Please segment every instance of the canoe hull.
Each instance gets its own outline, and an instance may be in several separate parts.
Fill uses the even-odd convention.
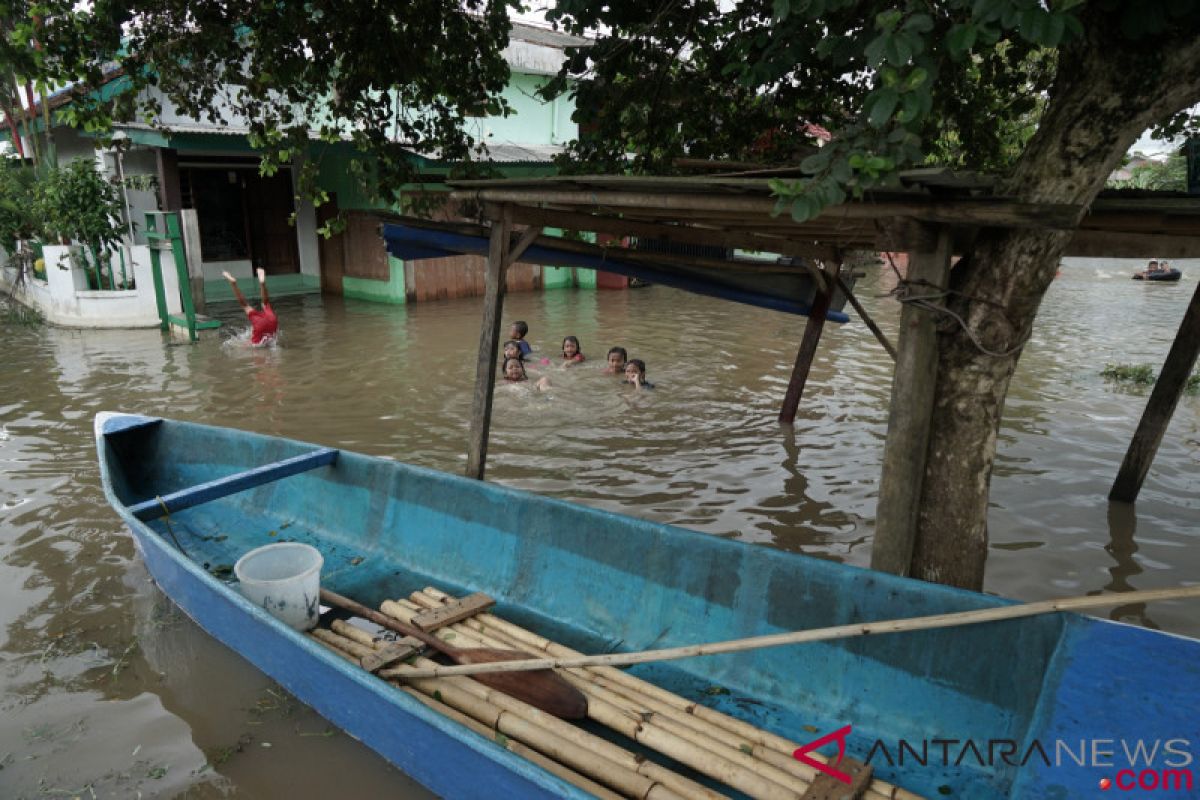
[[[207,579],[195,573],[161,537],[130,528],[148,570],[164,594],[210,635],[243,657],[321,715],[440,796],[484,799],[497,797],[586,798],[591,796],[541,771],[492,742],[463,729],[400,692],[310,642],[251,605]]]
[[[484,591],[496,598],[500,615],[585,652],[645,649],[865,621],[992,607],[1008,601],[712,537],[380,459],[341,452],[335,463],[171,514],[172,526],[186,548],[201,562],[227,562],[280,534],[321,547],[326,563],[322,584],[370,605],[432,584],[451,592]],[[763,650],[634,668],[663,687],[801,743],[852,723],[849,754],[870,760],[879,776],[930,797],[945,787],[962,798],[1092,797],[1105,771],[1102,765],[1006,763],[987,753],[987,742],[1080,741],[1184,738],[1200,747],[1194,708],[1200,692],[1200,642],[1067,614],[966,627]],[[464,730],[270,618],[173,546],[161,521],[141,522],[130,510],[193,485],[311,453],[316,447],[282,439],[172,421],[150,423],[128,416],[97,419],[97,437],[106,494],[138,539],[150,570],[165,592],[202,626],[321,713],[442,796],[539,796],[581,796],[578,790],[536,769],[489,740]],[[915,746],[945,738],[979,742],[986,760],[954,752],[925,764],[895,763],[873,750],[882,741],[894,757],[901,741]],[[1156,662],[1172,666],[1171,683],[1153,681]],[[1187,797],[1187,793],[1156,792],[1156,797]]]

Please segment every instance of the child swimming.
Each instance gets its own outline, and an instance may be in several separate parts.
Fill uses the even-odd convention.
[[[606,356],[606,365],[602,372],[606,374],[620,375],[624,373],[626,363],[628,359],[628,355],[625,348],[618,346],[613,346],[608,352]]]
[[[517,359],[524,362],[524,354],[521,349],[517,340],[509,340],[504,343],[503,348],[503,360],[506,361],[511,358]]]
[[[272,344],[277,336],[278,319],[270,304],[265,278],[265,270],[259,267],[256,271],[259,286],[261,309],[256,309],[248,302],[238,286],[236,278],[228,271],[221,272],[223,276],[230,284],[233,292],[251,324],[251,334],[250,343],[255,346]]]
[[[585,358],[581,351],[579,340],[574,336],[567,336],[563,339],[562,346],[562,354],[565,366],[575,363],[583,362]]]
[[[646,380],[646,366],[644,361],[640,359],[631,359],[625,364],[624,373],[626,377],[625,383],[631,384],[637,389],[653,389],[654,385]]]
[[[531,347],[525,339],[529,329],[528,324],[523,321],[516,321],[511,324],[509,332],[510,340],[517,342],[523,356],[529,355],[532,351]]]
[[[505,381],[509,383],[517,383],[528,381],[528,377],[525,370],[524,363],[518,358],[506,358],[503,364],[502,373]],[[548,389],[550,385],[548,377],[543,376],[534,384],[534,388],[540,391]]]

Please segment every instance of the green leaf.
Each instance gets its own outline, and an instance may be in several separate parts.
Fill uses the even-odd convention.
[[[883,128],[891,118],[899,101],[899,94],[892,88],[882,88],[873,93],[873,100],[870,104],[869,123],[872,127]]]
[[[910,92],[919,88],[924,85],[929,75],[928,71],[922,67],[915,67],[909,74],[905,83],[906,90]]]
[[[1061,44],[1065,26],[1065,15],[1057,14],[1051,14],[1046,19],[1046,27],[1043,42],[1046,47],[1056,47]]]
[[[814,205],[808,196],[802,195],[793,200],[791,208],[791,216],[794,221],[798,223],[806,222],[814,216]]]
[[[913,121],[919,116],[921,104],[919,94],[917,93],[909,93],[904,96],[900,112],[897,115],[897,120],[902,123],[908,123]],[[904,129],[899,129],[902,134]]]
[[[830,170],[830,174],[832,178],[840,183],[846,183],[851,179],[852,175],[851,165],[846,159],[839,158],[833,161]]]
[[[876,17],[876,28],[881,31],[888,32],[894,31],[902,18],[902,12],[894,9],[879,13]]]
[[[773,16],[776,22],[782,22],[786,20],[790,14],[791,6],[790,0],[774,0],[773,5]]]
[[[883,61],[885,48],[886,48],[891,37],[886,34],[881,34],[871,41],[864,49],[864,54],[867,60],[868,65],[874,68],[878,68]]]
[[[933,29],[934,25],[932,18],[928,14],[922,13],[916,13],[909,17],[903,26],[903,30],[916,34],[928,33]]]
[[[946,44],[952,58],[959,60],[970,51],[974,44],[978,30],[974,25],[966,24],[955,24],[946,36]]]
[[[826,166],[829,156],[822,151],[808,157],[801,161],[800,168],[805,172],[809,174],[814,174],[821,171]]]

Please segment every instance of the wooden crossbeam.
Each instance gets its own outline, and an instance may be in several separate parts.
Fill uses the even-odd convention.
[[[468,596],[450,602],[438,608],[430,609],[420,613],[412,618],[411,624],[423,631],[431,632],[445,626],[453,624],[485,611],[495,605],[495,599],[483,593],[475,593]]]
[[[132,505],[129,510],[138,520],[147,521],[197,505],[319,467],[334,464],[340,451],[330,448],[322,448],[315,451],[193,486],[164,496],[151,499]]]

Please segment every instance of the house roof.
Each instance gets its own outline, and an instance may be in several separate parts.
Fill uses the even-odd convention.
[[[591,39],[572,35],[546,28],[523,23],[513,22],[509,40],[518,40],[553,48],[564,49],[568,47],[589,46],[594,43]]]

